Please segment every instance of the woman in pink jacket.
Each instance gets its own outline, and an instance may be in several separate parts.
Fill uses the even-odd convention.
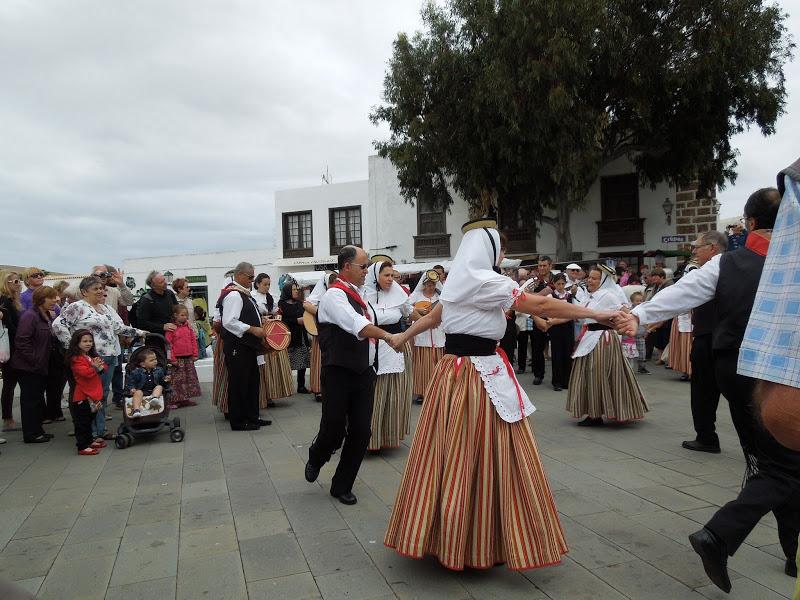
[[[172,378],[172,393],[170,407],[172,409],[184,406],[197,406],[196,402],[190,398],[201,397],[201,391],[197,374],[194,364],[198,357],[198,350],[196,333],[190,322],[187,308],[182,304],[176,304],[173,308],[173,321],[176,326],[175,331],[167,331],[165,335],[169,348],[169,361],[173,365]]]

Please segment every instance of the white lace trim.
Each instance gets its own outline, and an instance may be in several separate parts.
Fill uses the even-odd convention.
[[[520,405],[518,390],[522,397],[525,418],[533,413],[536,409],[529,399],[524,389],[519,385],[513,372],[510,373],[500,355],[495,354],[490,356],[469,356],[471,361],[480,375],[487,393],[500,417],[506,422],[513,423],[521,420]]]

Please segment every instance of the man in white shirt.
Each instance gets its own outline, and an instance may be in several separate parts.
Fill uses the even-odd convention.
[[[354,246],[344,246],[338,256],[339,279],[329,286],[318,305],[318,335],[321,353],[322,414],[319,432],[309,450],[309,459],[305,467],[305,477],[308,482],[315,482],[321,468],[344,443],[338,465],[331,483],[330,494],[346,505],[356,504],[357,498],[352,492],[353,485],[370,440],[377,358],[373,338],[390,342],[393,335],[371,323],[366,305],[364,283],[370,262],[365,250]]]

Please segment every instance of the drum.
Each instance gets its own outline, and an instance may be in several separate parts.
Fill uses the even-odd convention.
[[[316,317],[311,312],[305,311],[303,315],[303,324],[305,328],[310,335],[314,336],[318,335],[318,331]]]
[[[280,321],[276,320],[268,320],[263,326],[265,332],[265,336],[263,340],[265,348],[269,351],[280,351],[286,349],[289,345],[291,341],[291,334],[288,327]]]

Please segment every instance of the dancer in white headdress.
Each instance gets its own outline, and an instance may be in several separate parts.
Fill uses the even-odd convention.
[[[638,383],[628,361],[623,354],[619,336],[613,328],[589,318],[583,320],[580,341],[573,355],[574,360],[570,379],[566,409],[574,418],[587,417],[577,424],[584,426],[597,426],[603,424],[603,416],[612,420],[624,422],[642,419],[648,408]],[[587,295],[582,302],[583,307],[605,311],[616,311],[628,303],[627,296],[616,283],[613,269],[605,265],[597,265],[590,269],[587,279]]]
[[[444,355],[445,335],[441,327],[435,327],[414,337],[413,358],[413,395],[416,402],[422,403],[426,388],[430,382],[436,366]],[[439,301],[442,288],[438,271],[431,270],[423,274],[414,290],[409,297],[413,310],[410,319],[415,321],[428,314]]]
[[[557,564],[568,550],[528,417],[535,409],[515,377],[513,368],[497,343],[506,331],[506,309],[532,313],[545,313],[551,317],[604,319],[612,316],[543,296],[525,294],[513,280],[494,271],[505,255],[494,220],[480,220],[464,225],[464,235],[437,306],[391,342],[396,347],[414,335],[441,324],[446,334],[446,353],[436,367],[419,420],[410,454],[390,519],[384,543],[404,555],[416,558],[433,553],[446,568],[488,568],[502,562],[512,569],[526,569]]]
[[[372,452],[385,448],[396,448],[410,431],[410,421],[412,397],[411,350],[409,343],[403,345],[400,352],[396,351],[385,342],[377,340],[377,358],[375,391],[371,427],[372,433],[368,448]],[[372,256],[372,263],[368,270],[365,282],[368,307],[374,324],[392,334],[400,333],[402,329],[400,321],[411,313],[410,297],[393,278],[393,262],[390,257],[383,255]]]

